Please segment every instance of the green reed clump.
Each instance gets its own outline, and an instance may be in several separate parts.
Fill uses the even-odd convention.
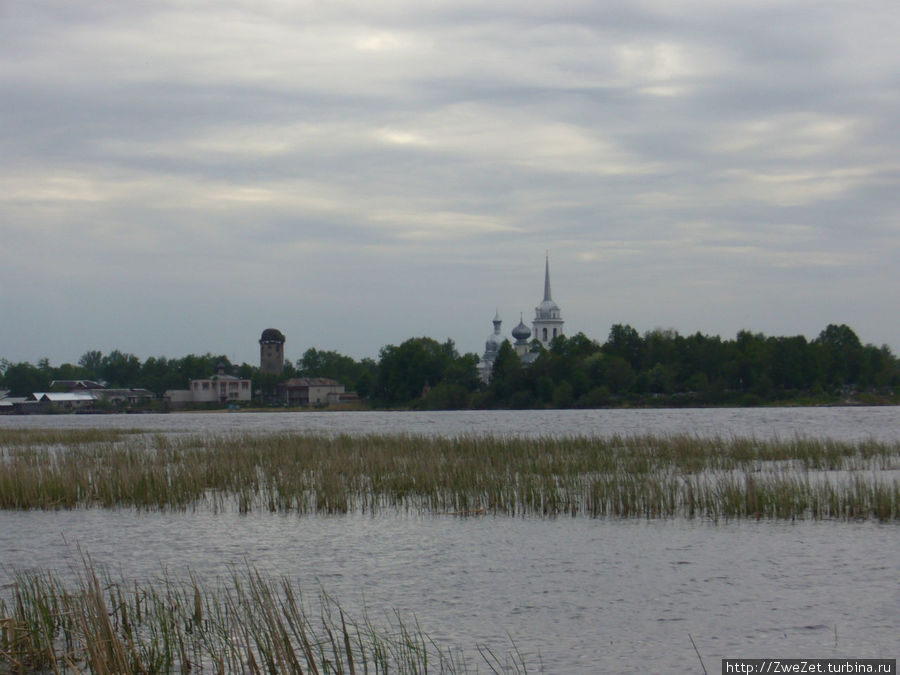
[[[0,614],[3,630],[0,646],[0,672],[13,674],[38,672],[114,674],[163,673],[466,673],[471,664],[458,648],[438,645],[416,624],[410,626],[395,612],[378,625],[366,614],[358,621],[347,614],[335,600],[322,593],[317,604],[306,603],[298,587],[287,579],[271,582],[254,569],[233,570],[231,578],[207,585],[192,576],[182,583],[166,578],[148,585],[114,580],[86,560],[75,583],[67,585],[51,574],[17,575],[7,598],[0,596]],[[502,662],[490,651],[484,659],[493,672],[527,672],[523,657],[513,649]]]
[[[615,436],[610,438],[521,439],[489,437],[436,438],[408,436],[322,436],[283,434],[195,437],[137,436],[113,442],[67,443],[63,434],[55,447],[18,447],[7,452],[0,464],[0,509],[127,507],[142,509],[227,509],[332,514],[385,510],[456,514],[577,515],[635,517],[734,517],[767,518],[822,517],[900,519],[885,472],[900,465],[900,444],[858,443],[809,440],[704,439],[692,437]],[[841,489],[810,477],[826,472],[842,473]],[[851,491],[844,485],[855,480],[861,485]],[[873,496],[860,498],[864,486]]]

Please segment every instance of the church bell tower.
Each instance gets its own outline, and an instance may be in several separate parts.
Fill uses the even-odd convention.
[[[537,339],[545,348],[549,348],[550,344],[555,337],[563,335],[564,322],[558,305],[552,299],[549,268],[549,254],[545,261],[545,276],[543,301],[535,309],[535,316],[532,333],[533,339]]]

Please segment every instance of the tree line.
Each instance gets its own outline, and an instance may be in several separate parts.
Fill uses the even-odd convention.
[[[378,359],[357,359],[329,350],[308,349],[295,363],[287,362],[281,375],[268,374],[249,364],[232,365],[226,355],[189,355],[179,359],[152,357],[142,362],[137,356],[116,350],[107,354],[89,350],[76,363],[53,366],[44,358],[36,365],[0,360],[0,387],[18,396],[49,389],[52,380],[96,379],[112,387],[145,388],[161,396],[166,390],[187,388],[190,379],[206,379],[223,363],[230,374],[251,379],[259,401],[271,400],[277,384],[291,377],[327,377],[344,384],[375,408],[406,407],[433,409],[504,408],[555,408],[656,405],[749,405],[770,402],[834,402],[851,397],[868,402],[894,402],[900,389],[900,363],[888,346],[863,345],[853,330],[845,325],[829,325],[812,341],[802,336],[771,337],[742,330],[732,341],[699,333],[685,337],[672,330],[653,330],[641,334],[629,325],[615,324],[603,344],[580,333],[556,338],[530,365],[523,364],[508,341],[501,346],[488,383],[479,378],[479,357],[472,353],[460,354],[451,339],[441,342],[425,336],[381,348]]]
[[[853,399],[871,402],[893,402],[900,386],[900,363],[887,346],[863,345],[852,329],[845,325],[830,325],[811,341],[802,336],[772,337],[741,330],[733,341],[698,333],[685,337],[673,330],[653,330],[640,335],[632,326],[615,324],[602,345],[579,334],[554,341],[549,351],[541,354],[530,369],[517,368],[510,348],[501,348],[488,392],[491,405],[510,407],[599,407],[613,405],[750,405],[769,402],[825,403]]]

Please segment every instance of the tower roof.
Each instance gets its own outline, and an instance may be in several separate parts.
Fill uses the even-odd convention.
[[[549,253],[545,260],[545,275],[544,294],[543,301],[545,302],[552,301],[550,278],[549,267]]]
[[[547,255],[545,263],[545,272],[544,295],[543,300],[536,308],[536,320],[547,319],[559,319],[559,308],[552,298],[549,268],[549,255]]]
[[[499,314],[499,310],[498,309],[493,320],[494,332],[487,338],[485,345],[485,360],[491,360],[499,349],[504,339],[501,333],[501,327],[502,321]]]
[[[260,342],[277,342],[284,343],[285,339],[284,335],[278,330],[273,328],[266,328],[262,333],[260,340]]]

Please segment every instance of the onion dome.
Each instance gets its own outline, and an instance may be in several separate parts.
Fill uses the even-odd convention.
[[[520,321],[518,325],[513,329],[511,333],[513,337],[518,341],[526,341],[530,338],[531,334],[531,329],[526,326],[523,321],[520,314]]]
[[[497,352],[504,341],[504,339],[501,333],[501,325],[502,321],[499,315],[499,311],[497,311],[493,320],[494,332],[486,339],[485,348],[486,354]]]

